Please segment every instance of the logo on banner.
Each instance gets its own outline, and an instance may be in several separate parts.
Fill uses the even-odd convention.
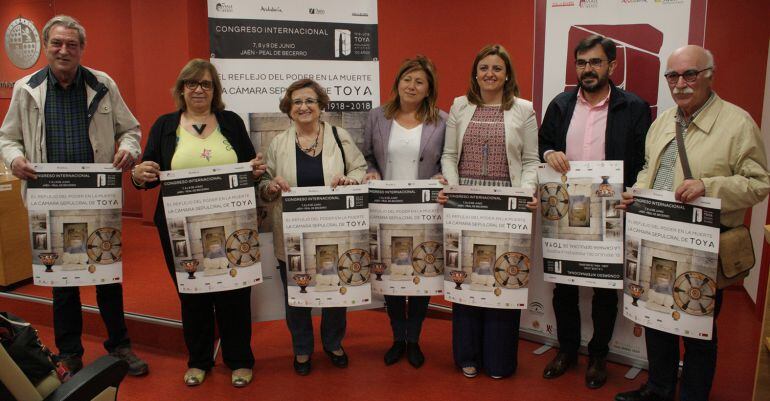
[[[215,7],[217,12],[233,12],[233,6],[224,2],[218,2]]]
[[[598,6],[598,0],[580,0],[579,5],[580,8],[597,8]]]
[[[693,212],[692,221],[694,223],[702,223],[703,221],[703,212],[701,208],[693,208]]]
[[[11,22],[5,32],[5,52],[11,62],[17,67],[21,69],[27,69],[33,66],[39,58],[41,47],[41,42],[40,37],[36,28],[32,21],[21,17],[19,17]]]
[[[532,313],[533,313],[537,315],[544,315],[544,308],[543,304],[537,301],[534,301],[529,303],[528,310]]]
[[[508,200],[508,210],[516,210],[517,208],[517,198],[513,197],[509,197]]]
[[[334,38],[335,42],[334,44],[335,58],[338,58],[342,56],[346,56],[350,55],[351,51],[351,34],[350,30],[340,29],[335,29],[334,34]]]
[[[350,209],[355,207],[355,196],[351,195],[346,197],[346,208]]]
[[[430,202],[430,190],[422,190],[422,201],[423,203]]]
[[[270,6],[264,7],[266,6],[261,6],[260,9],[260,11],[265,12],[277,12],[281,13],[283,12],[280,6]]]
[[[314,8],[309,8],[309,14],[318,15],[325,15],[326,13],[324,9]]]
[[[229,178],[229,182],[230,188],[235,188],[239,186],[237,174],[232,174],[227,178]]]
[[[106,175],[104,174],[97,174],[97,187],[105,187],[107,184]]]

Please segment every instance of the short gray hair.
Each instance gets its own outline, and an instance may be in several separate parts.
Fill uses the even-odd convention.
[[[706,66],[703,68],[711,68],[711,69],[708,73],[707,77],[711,77],[712,76],[715,69],[714,57],[712,53],[712,52],[707,49],[703,48],[704,53],[706,60]]]
[[[43,42],[47,45],[50,35],[50,30],[55,26],[59,25],[69,29],[73,29],[77,31],[81,47],[84,46],[86,42],[86,32],[84,27],[73,17],[66,15],[57,15],[50,19],[45,25],[42,32],[43,34]]]

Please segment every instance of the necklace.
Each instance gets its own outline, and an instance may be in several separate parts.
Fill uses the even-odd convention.
[[[192,128],[196,131],[198,135],[202,135],[207,125],[205,122],[209,117],[210,113],[205,116],[202,121],[196,124],[196,121],[193,120],[192,116],[188,113],[186,117],[191,120],[192,120],[191,124]]]
[[[318,129],[316,133],[315,139],[311,146],[304,148],[301,145],[299,139],[299,135],[295,135],[295,141],[297,145],[300,149],[301,150],[307,154],[311,154],[311,151],[313,156],[315,156],[317,147],[318,147],[319,139],[321,130],[320,127],[320,123]]]

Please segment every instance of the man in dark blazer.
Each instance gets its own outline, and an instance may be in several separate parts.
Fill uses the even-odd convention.
[[[633,184],[644,163],[644,147],[646,133],[651,123],[650,105],[639,97],[616,87],[609,78],[616,66],[616,47],[613,41],[598,35],[591,35],[582,40],[574,50],[575,65],[578,81],[577,89],[561,93],[552,100],[547,109],[539,133],[539,150],[541,160],[563,174],[569,171],[569,160],[622,160],[624,164],[624,186]],[[544,368],[543,377],[549,379],[559,377],[576,362],[581,336],[578,286],[557,283],[554,290],[553,305],[557,323],[557,335],[560,345],[559,354]],[[615,289],[594,288],[594,296],[592,304],[593,336],[588,345],[589,361],[585,381],[588,388],[599,388],[607,381],[606,360],[617,314],[618,295]]]

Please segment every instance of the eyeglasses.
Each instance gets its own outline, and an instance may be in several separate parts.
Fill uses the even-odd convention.
[[[312,98],[307,98],[303,100],[301,99],[295,99],[291,102],[294,107],[301,107],[303,104],[309,107],[316,105],[319,103],[318,99]]]
[[[210,91],[213,87],[212,81],[208,80],[197,81],[195,80],[187,80],[183,82],[186,89],[194,91],[200,86],[202,90],[206,91]]]
[[[679,77],[683,77],[685,81],[691,83],[696,81],[698,75],[702,72],[713,69],[713,67],[709,67],[699,70],[688,70],[680,74],[674,71],[669,72],[664,75],[669,84],[675,85],[679,81]]]
[[[592,58],[587,60],[583,59],[576,59],[575,62],[575,66],[580,69],[584,69],[588,64],[590,64],[592,68],[597,68],[601,67],[603,63],[608,60],[597,58]]]

